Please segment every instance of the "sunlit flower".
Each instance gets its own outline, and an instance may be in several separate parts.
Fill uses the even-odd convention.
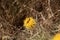
[[[24,22],[24,27],[27,29],[32,29],[36,23],[35,19],[31,17],[29,17],[25,19]]]
[[[57,33],[53,38],[53,40],[60,40],[60,33]]]

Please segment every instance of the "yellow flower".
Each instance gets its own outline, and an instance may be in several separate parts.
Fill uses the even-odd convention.
[[[26,29],[30,29],[33,28],[36,23],[35,19],[34,19],[31,17],[27,17],[24,21],[24,26]]]
[[[58,33],[54,36],[53,40],[60,40],[60,33]]]

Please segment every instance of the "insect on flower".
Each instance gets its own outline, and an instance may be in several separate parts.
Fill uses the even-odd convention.
[[[53,40],[60,40],[60,33],[57,33],[53,38]]]
[[[31,17],[27,17],[24,21],[24,27],[27,29],[32,29],[36,23],[35,19]]]

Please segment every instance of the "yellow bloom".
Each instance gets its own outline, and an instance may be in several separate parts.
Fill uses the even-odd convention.
[[[33,28],[36,23],[35,19],[31,18],[33,17],[29,17],[25,19],[24,22],[24,26],[25,28],[29,29]]]
[[[60,40],[60,33],[58,33],[54,36],[53,40]]]

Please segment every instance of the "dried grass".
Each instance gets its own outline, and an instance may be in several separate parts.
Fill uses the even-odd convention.
[[[44,0],[46,1],[42,0],[1,0],[0,5],[0,40],[2,40],[2,36],[3,38],[5,35],[5,38],[7,34],[10,38],[8,39],[11,40],[52,40],[53,36],[57,33],[60,32],[60,10],[59,5],[60,7],[59,3],[60,5],[59,1],[60,2],[59,0],[53,0],[55,1],[51,0]],[[37,24],[34,26],[36,27],[31,30],[24,29],[23,31],[22,27],[23,28],[22,24],[23,26],[23,21],[26,17],[30,17],[28,16],[34,17],[36,20]],[[8,40],[7,38],[6,40]],[[39,6],[36,6],[37,5]]]

